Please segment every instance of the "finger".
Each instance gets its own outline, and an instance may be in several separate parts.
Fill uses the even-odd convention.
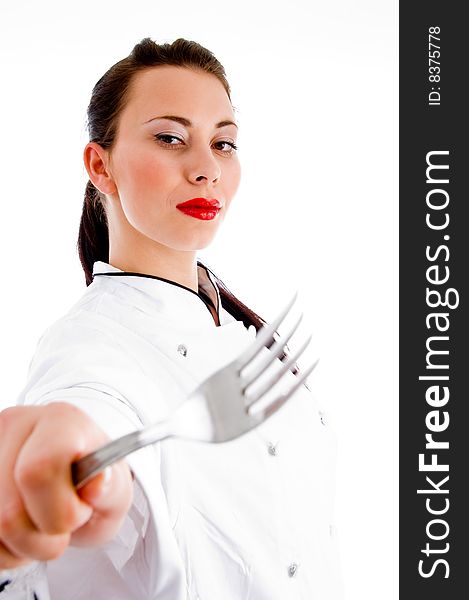
[[[48,560],[59,556],[68,544],[69,538],[44,536],[35,527],[29,518],[13,478],[14,466],[19,450],[34,429],[39,413],[35,410],[26,409],[22,407],[15,407],[2,412],[0,422],[0,462],[2,466],[0,473],[0,558],[2,568],[12,568],[6,565],[18,566],[29,561],[24,559]]]
[[[26,513],[20,498],[18,497],[17,503],[12,503],[6,507],[2,507],[2,540],[5,551],[8,551],[12,557],[23,559],[33,559],[45,561],[54,559],[60,556],[69,544],[71,534],[51,535],[45,534],[38,531]]]
[[[29,563],[32,559],[19,558],[15,556],[6,548],[2,542],[0,542],[0,570],[7,569],[14,569],[25,565]]]
[[[74,406],[63,403],[51,403],[47,408],[47,418],[42,418],[35,426],[34,435],[29,436],[19,452],[14,475],[18,489],[29,517],[39,531],[53,535],[70,533],[84,524],[92,516],[92,508],[78,496],[72,482],[70,465],[75,458],[88,450],[90,435],[90,422],[82,412]],[[98,446],[102,440],[95,442]]]
[[[106,468],[105,472],[101,473],[84,486],[78,492],[82,499],[93,506],[94,510],[91,519],[82,527],[72,534],[71,545],[82,545],[82,540],[86,540],[87,544],[95,545],[112,538],[118,531],[126,514],[132,503],[133,491],[133,481],[129,466],[125,461],[121,461]]]

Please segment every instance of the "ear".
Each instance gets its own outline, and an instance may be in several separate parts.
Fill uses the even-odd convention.
[[[94,142],[89,142],[85,147],[83,156],[85,167],[88,173],[90,179],[94,186],[103,194],[112,194],[117,191],[117,187],[108,169],[108,152],[98,144]]]

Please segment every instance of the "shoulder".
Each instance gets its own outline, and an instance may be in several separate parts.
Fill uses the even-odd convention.
[[[41,398],[59,391],[81,388],[93,389],[121,398],[126,396],[135,379],[141,379],[142,374],[139,362],[126,350],[125,341],[116,336],[116,323],[97,310],[102,297],[87,294],[65,314],[57,319],[46,328],[38,340],[29,364],[25,385],[18,399],[18,403],[36,403]]]
[[[113,281],[109,282],[101,278],[97,283],[93,282],[67,311],[48,326],[42,333],[36,345],[35,356],[42,356],[52,352],[55,356],[76,351],[89,352],[93,355],[105,347],[119,350],[119,338],[122,334],[122,326],[119,325],[123,308],[123,302],[112,286]],[[124,350],[125,342],[121,340],[121,350]],[[86,355],[80,354],[82,360],[86,359]],[[128,311],[129,302],[124,309]]]

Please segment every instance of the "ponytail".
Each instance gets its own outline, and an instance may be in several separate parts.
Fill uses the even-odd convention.
[[[82,214],[79,228],[78,243],[78,251],[80,260],[85,273],[86,285],[90,285],[93,279],[93,265],[95,261],[109,262],[109,243],[108,226],[105,211],[98,190],[89,180],[86,186]]]

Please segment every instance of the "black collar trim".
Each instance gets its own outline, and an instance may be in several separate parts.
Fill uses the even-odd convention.
[[[193,289],[174,281],[158,276],[147,274],[132,272],[116,272],[111,272],[93,273],[93,279],[97,276],[131,276],[144,277],[158,280],[166,282],[186,290],[192,293],[200,299],[204,304],[212,317],[213,319],[213,316],[207,302],[209,302],[211,306],[217,310],[217,315],[220,319],[219,312],[215,307],[211,301],[205,294],[203,295],[194,291]],[[204,266],[200,263],[196,263],[199,265]]]

